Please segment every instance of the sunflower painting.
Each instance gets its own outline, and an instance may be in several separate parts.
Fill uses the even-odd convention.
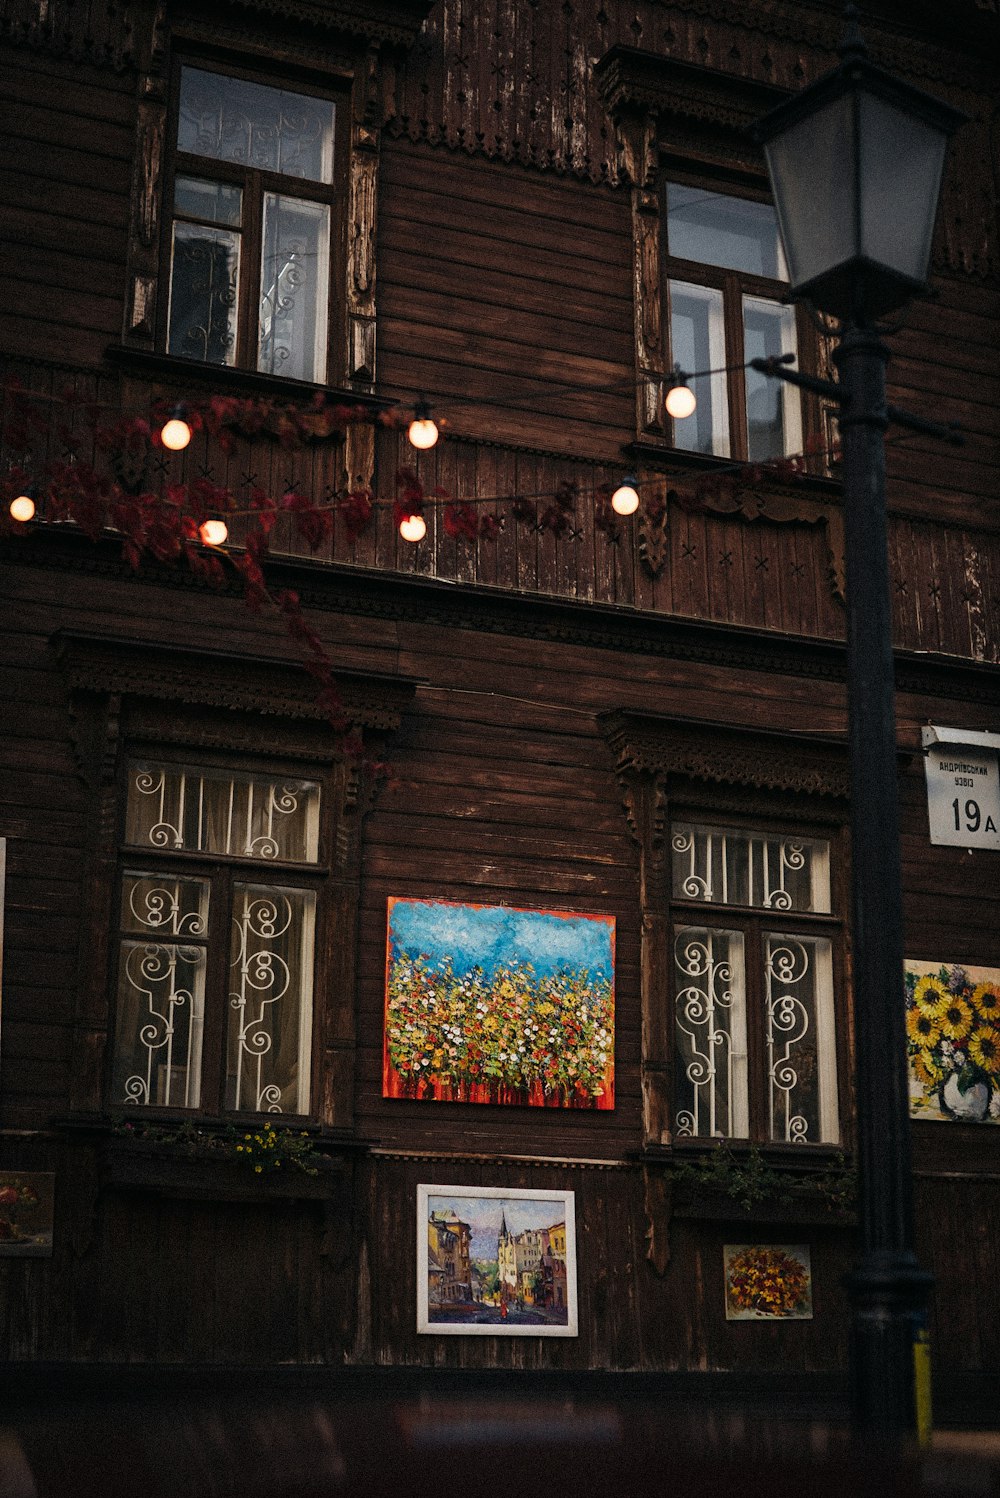
[[[923,1120],[1000,1123],[1000,970],[906,960],[905,967],[906,1022],[910,1078],[910,1116]]]
[[[383,1095],[390,1098],[594,1109],[614,1108],[614,977],[615,923],[613,917],[392,898],[388,903]]]

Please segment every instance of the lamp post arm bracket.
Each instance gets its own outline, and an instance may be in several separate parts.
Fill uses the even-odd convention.
[[[756,358],[749,361],[749,367],[772,378],[777,378],[798,387],[841,403],[844,399],[844,392],[839,384],[782,367],[772,360],[765,358]],[[927,435],[932,436],[956,446],[964,444],[964,438],[957,424],[943,425],[912,414],[894,405],[888,405],[885,411],[890,422]]]

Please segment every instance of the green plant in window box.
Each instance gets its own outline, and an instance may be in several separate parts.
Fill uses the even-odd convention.
[[[117,1116],[112,1120],[112,1132],[117,1138],[153,1149],[159,1146],[163,1152],[186,1158],[232,1160],[256,1174],[270,1173],[286,1168],[317,1177],[326,1158],[316,1147],[309,1132],[283,1128],[277,1129],[269,1122],[249,1130],[229,1124],[213,1129],[200,1127],[189,1121],[176,1125],[165,1125],[144,1121],[135,1121]]]
[[[760,1148],[756,1144],[737,1154],[724,1139],[694,1160],[673,1160],[670,1171],[674,1186],[689,1186],[694,1193],[729,1197],[742,1212],[749,1213],[767,1206],[790,1206],[796,1203],[822,1203],[833,1218],[844,1220],[853,1213],[856,1199],[856,1173],[839,1151],[825,1170],[779,1169],[769,1164]]]

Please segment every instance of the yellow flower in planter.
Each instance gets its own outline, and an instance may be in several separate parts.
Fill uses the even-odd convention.
[[[931,1048],[940,1040],[941,1030],[939,1020],[934,1012],[918,1007],[909,1010],[906,1017],[906,1027],[912,1042],[923,1048]]]
[[[992,1023],[1000,1019],[1000,987],[988,982],[977,985],[972,994],[972,1001],[982,1018]]]
[[[972,1024],[972,1009],[965,1000],[954,996],[949,996],[946,1003],[942,1005],[939,1015],[939,1020],[942,1034],[949,1039],[956,1041],[964,1040],[968,1035]]]
[[[917,1006],[927,1012],[937,1015],[946,1007],[950,996],[943,982],[938,978],[929,974],[920,978],[915,985],[913,998]]]
[[[970,1041],[969,1046],[970,1059],[985,1072],[992,1074],[1000,1073],[1000,1031],[988,1025],[980,1028]]]

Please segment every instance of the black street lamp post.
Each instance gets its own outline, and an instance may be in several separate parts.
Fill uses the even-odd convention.
[[[890,420],[956,440],[954,433],[886,405],[885,370],[889,355],[876,322],[925,286],[947,137],[965,117],[871,64],[856,24],[857,12],[850,6],[840,66],[768,115],[753,132],[764,148],[794,296],[804,298],[841,321],[837,385],[780,369],[766,360],[767,372],[834,397],[840,403],[847,582],[848,693],[852,818],[852,924],[857,1064],[858,1155],[862,1257],[849,1282],[852,1304],[852,1392],[855,1422],[867,1431],[904,1434],[923,1424],[914,1363],[932,1281],[914,1255],[904,1008],[902,997],[903,946],[893,659],[885,500],[884,432]]]

